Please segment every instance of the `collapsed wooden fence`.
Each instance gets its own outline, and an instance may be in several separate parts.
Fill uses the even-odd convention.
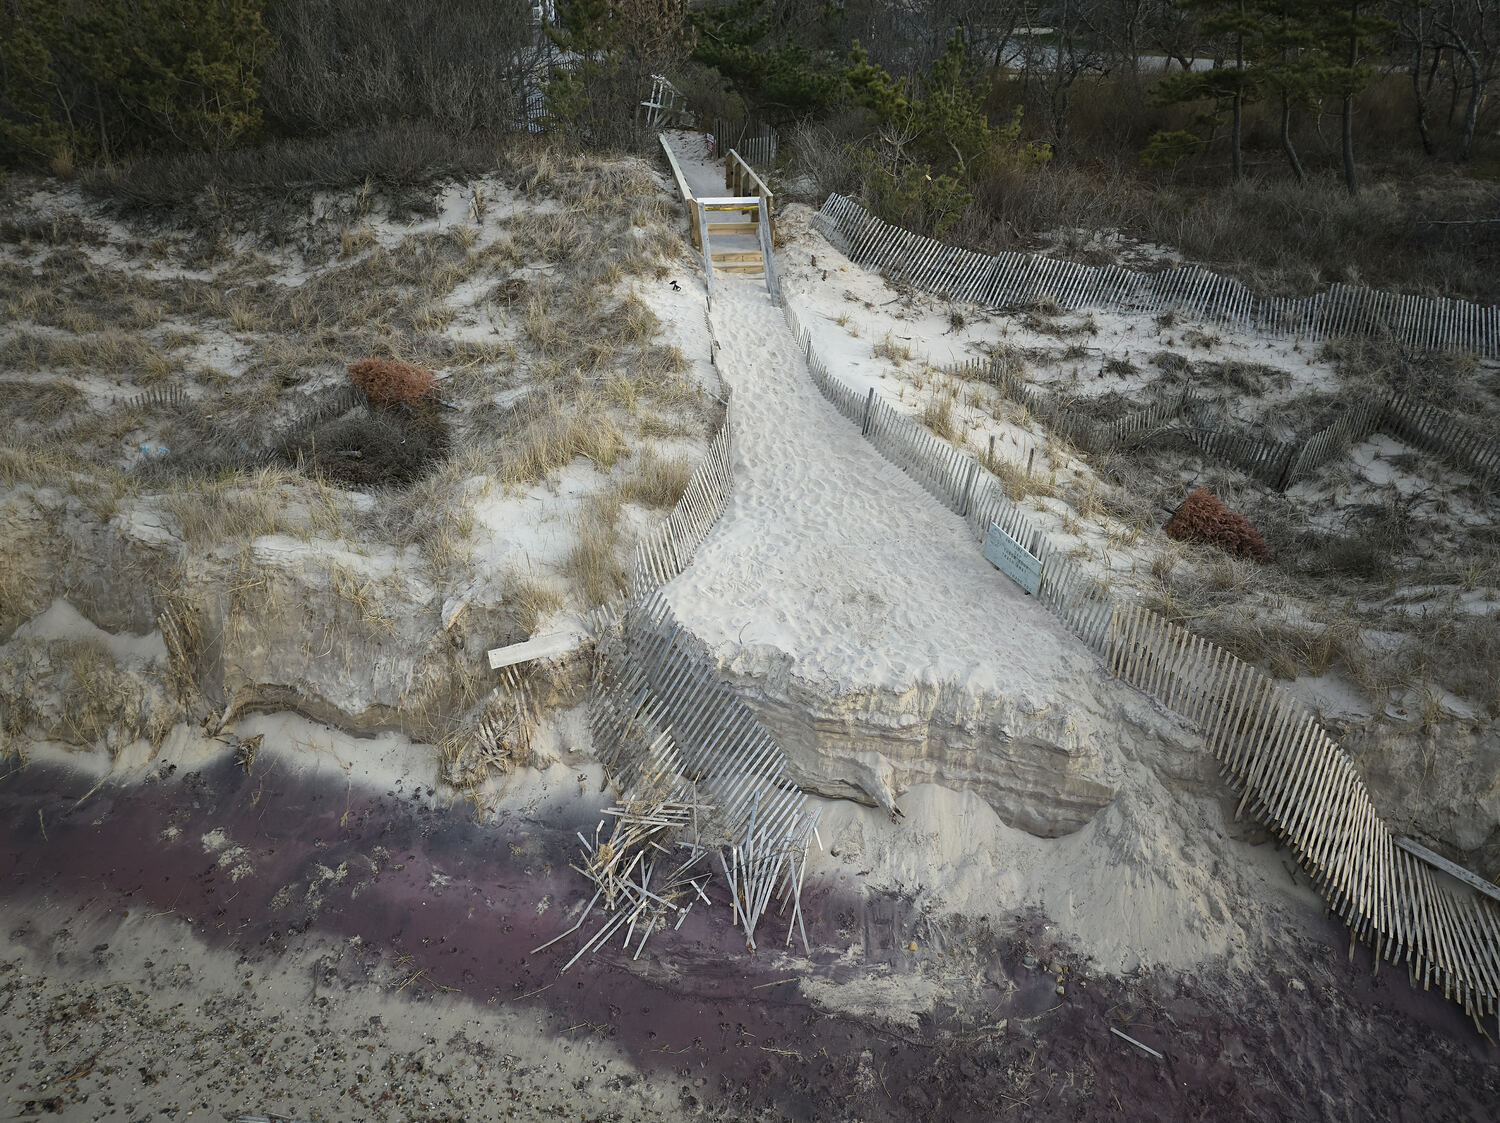
[[[1173,434],[1187,438],[1204,456],[1226,462],[1269,487],[1284,491],[1375,432],[1385,433],[1435,455],[1474,476],[1480,486],[1492,486],[1500,474],[1500,441],[1448,412],[1395,394],[1374,395],[1352,403],[1333,422],[1300,442],[1283,442],[1225,428],[1189,387],[1160,395],[1155,403],[1108,423],[1079,416],[1073,399],[1037,388],[1009,369],[1001,359],[975,359],[942,370],[955,379],[984,382],[1027,409],[1055,431],[1085,452],[1104,452]]]
[[[1382,958],[1406,963],[1413,982],[1436,983],[1475,1018],[1500,1013],[1500,889],[1468,874],[1487,897],[1452,891],[1384,825],[1351,758],[1323,728],[1311,711],[1268,676],[1214,644],[1140,606],[1122,603],[1056,545],[1006,496],[999,480],[974,458],[946,443],[869,392],[862,395],[836,377],[811,347],[811,338],[789,306],[784,313],[821,393],[889,458],[967,522],[982,542],[995,524],[1041,562],[1038,599],[1119,676],[1199,728],[1228,783],[1242,795],[1236,816],[1248,810],[1274,830],[1296,856],[1334,912]]]
[[[1411,350],[1460,350],[1491,358],[1500,356],[1500,306],[1485,306],[1448,298],[1429,298],[1381,292],[1361,286],[1338,284],[1306,298],[1259,297],[1238,281],[1192,265],[1151,273],[1136,272],[1118,266],[1096,267],[1043,256],[1010,252],[988,255],[951,246],[883,222],[851,198],[830,194],[812,224],[852,260],[887,272],[895,279],[958,299],[990,305],[1012,305],[1048,298],[1065,308],[1099,307],[1150,313],[1178,309],[1237,330],[1257,329],[1280,336],[1317,340],[1373,334],[1387,335]]]
[[[672,513],[636,544],[624,597],[589,614],[596,662],[589,693],[590,725],[595,751],[616,789],[617,800],[591,839],[579,834],[583,849],[578,870],[596,886],[577,923],[538,951],[580,930],[598,907],[602,920],[563,969],[623,931],[626,949],[639,933],[635,957],[653,932],[680,926],[696,903],[709,904],[705,889],[716,860],[728,886],[732,919],[754,951],[757,929],[775,897],[791,907],[786,942],[798,931],[807,947],[800,900],[809,843],[816,833],[816,814],[787,777],[784,752],[720,678],[660,595],[660,587],[682,572],[727,503],[733,484],[732,390],[719,379],[723,419]]]
[[[754,951],[758,926],[776,896],[791,909],[786,942],[796,930],[807,946],[800,901],[809,841],[815,834],[816,815],[785,775],[785,755],[696,649],[660,594],[660,587],[682,572],[726,505],[733,486],[733,406],[730,387],[718,379],[723,418],[672,513],[636,543],[623,596],[590,612],[587,622],[596,659],[588,699],[593,746],[618,795],[591,839],[581,834],[582,852],[576,867],[596,888],[575,925],[535,951],[540,951],[582,929],[597,908],[601,920],[562,970],[623,932],[624,945],[638,956],[652,932],[680,926],[696,903],[711,903],[705,891],[716,860],[729,889],[731,916]]]

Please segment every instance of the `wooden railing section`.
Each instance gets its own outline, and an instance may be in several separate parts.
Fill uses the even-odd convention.
[[[733,196],[757,196],[761,201],[762,212],[770,226],[770,232],[774,239],[774,195],[769,187],[734,148],[727,152],[725,166],[725,189]]]
[[[665,154],[677,185],[680,197],[689,214],[691,243],[694,249],[701,251],[702,247],[698,213],[694,197],[665,133],[658,133],[659,141]]]
[[[689,217],[691,242],[701,256],[711,302],[713,297],[715,271],[736,273],[763,277],[774,301],[779,302],[779,285],[774,265],[772,216],[773,196],[769,188],[735,152],[731,151],[726,161],[726,183],[738,193],[723,197],[700,198],[694,196],[666,134],[658,135]],[[712,250],[711,243],[715,235],[723,237],[746,236],[756,238],[756,248]],[[728,214],[735,217],[714,219]]]

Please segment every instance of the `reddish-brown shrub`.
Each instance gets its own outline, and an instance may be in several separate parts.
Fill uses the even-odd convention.
[[[1171,520],[1165,526],[1165,533],[1174,539],[1209,544],[1232,554],[1248,557],[1260,563],[1270,562],[1270,555],[1263,537],[1244,516],[1229,511],[1216,496],[1205,488],[1198,488],[1187,497]]]
[[[351,380],[362,390],[373,405],[414,404],[423,398],[432,388],[435,378],[434,373],[398,360],[367,358],[350,365],[348,369]]]

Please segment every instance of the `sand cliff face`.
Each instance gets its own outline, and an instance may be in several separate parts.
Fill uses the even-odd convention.
[[[782,745],[798,784],[819,794],[899,810],[903,792],[926,783],[979,795],[1007,825],[1041,837],[1058,837],[1081,829],[1117,797],[1127,759],[1127,739],[1168,749],[1155,754],[1169,773],[1176,771],[1188,786],[1199,789],[1211,778],[1196,765],[1190,735],[1174,738],[1169,725],[1075,684],[1072,690],[1041,698],[1025,690],[1007,694],[954,683],[915,683],[903,689],[838,684],[799,677],[786,653],[761,645],[716,652],[721,672]]]
[[[1422,842],[1447,848],[1471,869],[1493,880],[1500,879],[1500,722],[1449,723],[1423,730],[1420,718],[1413,718],[1406,727],[1387,725],[1344,732],[1340,741],[1353,757],[1379,810],[1393,831],[1412,835]]]
[[[19,750],[34,737],[115,748],[135,735],[157,742],[176,721],[289,709],[357,735],[399,728],[419,736],[476,681],[484,644],[522,638],[499,598],[479,589],[459,614],[400,557],[333,552],[283,537],[262,538],[237,558],[195,555],[148,509],[123,509],[107,524],[98,524],[74,497],[45,493],[36,506],[12,504],[5,511],[7,529],[61,563],[36,582],[36,602],[19,606],[37,626],[23,626],[0,642],[0,746]],[[1142,760],[1171,787],[1213,797],[1224,791],[1196,738],[1081,655],[1055,683],[1017,679],[1013,689],[993,677],[879,685],[807,672],[778,645],[720,642],[711,653],[728,680],[784,747],[797,783],[817,794],[898,810],[906,791],[926,783],[977,795],[1007,825],[1044,838],[1076,833],[1118,798],[1123,764]],[[1488,877],[1500,872],[1500,791],[1494,783],[1500,741],[1492,724],[1428,731],[1390,726],[1346,731],[1342,738],[1392,827],[1439,847]],[[162,590],[197,613],[192,678],[205,697],[181,706],[174,666],[153,625]],[[111,639],[151,639],[124,652]],[[583,685],[575,674],[566,693],[575,701]],[[48,608],[58,598],[80,619]],[[80,718],[83,697],[101,701]]]
[[[778,739],[793,764],[792,773],[799,785],[821,794],[899,809],[901,793],[919,783],[935,783],[951,790],[976,792],[1008,824],[1045,838],[1070,833],[1085,825],[1115,794],[1108,755],[1066,715],[1023,715],[1010,699],[958,697],[941,690],[912,689],[901,693],[873,690],[823,698],[806,687],[779,691],[755,681],[735,681],[740,694]]]

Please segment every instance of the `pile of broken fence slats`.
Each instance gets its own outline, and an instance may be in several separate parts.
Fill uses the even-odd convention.
[[[1429,866],[1398,845],[1377,811],[1353,762],[1304,705],[1266,675],[1210,642],[1140,606],[1121,603],[1048,539],[1018,505],[1007,498],[997,478],[976,464],[977,471],[968,488],[967,522],[980,541],[997,524],[1042,562],[1039,600],[1120,677],[1200,728],[1228,783],[1243,796],[1237,813],[1251,810],[1286,842],[1335,913],[1381,957],[1406,964],[1413,983],[1438,984],[1474,1018],[1500,1014],[1500,906],[1492,898],[1443,886]],[[918,442],[901,451],[888,440],[876,448],[930,490],[926,472],[912,469],[924,454]],[[819,358],[809,355],[813,380],[831,402],[851,401],[847,389]],[[811,339],[789,307],[784,313],[791,333],[809,351]]]
[[[598,904],[605,918],[564,969],[623,929],[627,946],[639,931],[636,956],[653,930],[680,925],[695,903],[708,903],[705,887],[715,861],[729,887],[732,917],[754,951],[757,927],[776,896],[790,912],[786,942],[797,932],[808,947],[800,899],[809,845],[815,834],[817,815],[787,776],[785,754],[698,651],[659,593],[629,600],[614,627],[596,640],[596,669],[588,700],[594,748],[619,794],[615,805],[604,813],[615,825],[605,838],[602,821],[592,840],[581,835],[583,862],[576,869],[595,884],[595,892],[576,925],[557,940],[580,929]]]
[[[591,839],[578,835],[583,846],[581,864],[572,867],[594,884],[595,890],[573,926],[533,951],[533,955],[572,935],[587,923],[597,904],[602,919],[599,926],[560,970],[565,971],[586,954],[605,945],[622,930],[625,950],[635,941],[632,959],[638,958],[651,934],[667,927],[679,928],[696,903],[710,904],[703,888],[711,876],[698,824],[706,824],[710,809],[699,804],[690,784],[683,784],[681,760],[669,732],[655,732],[649,714],[638,714],[640,720],[613,744],[612,759],[628,766],[629,782],[615,778],[621,797],[604,815],[614,823],[608,835],[601,838],[605,822],[602,818]],[[600,728],[600,706],[591,708],[596,729]]]
[[[1042,256],[1010,252],[987,255],[950,246],[883,222],[851,198],[830,194],[812,224],[851,260],[882,270],[896,280],[964,300],[1000,307],[1049,298],[1065,308],[1093,307],[1152,313],[1174,308],[1238,331],[1254,327],[1275,335],[1315,340],[1379,333],[1415,351],[1460,350],[1491,358],[1500,356],[1500,306],[1483,306],[1459,300],[1398,295],[1340,283],[1307,298],[1261,298],[1234,279],[1191,265],[1148,274],[1114,266],[1096,267]]]

